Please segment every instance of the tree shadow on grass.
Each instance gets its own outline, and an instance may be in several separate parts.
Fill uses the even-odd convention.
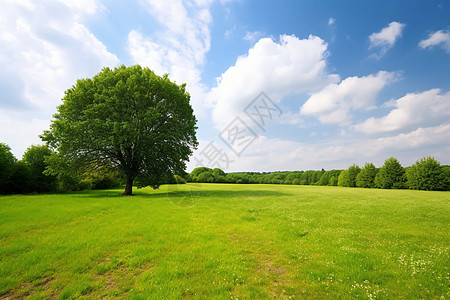
[[[134,188],[133,195],[132,197],[149,198],[154,198],[167,197],[173,202],[184,206],[189,205],[201,198],[222,199],[258,197],[258,198],[283,196],[288,194],[280,191],[264,190],[256,190],[254,187],[247,190],[241,187],[237,190],[234,190],[225,186],[223,189],[217,189],[211,190],[207,188],[203,189],[200,185],[180,185],[180,186],[176,185],[167,185],[160,187],[160,189],[153,192],[149,192],[142,189]],[[77,196],[89,198],[121,198],[120,194],[124,191],[120,188],[114,188],[116,189],[96,190],[90,190],[76,191],[64,193],[73,196]]]
[[[108,198],[110,197],[115,198],[115,197],[119,198],[121,194],[122,192],[123,194],[123,189],[117,188],[113,189],[95,190],[90,190],[74,191],[62,193],[65,195],[77,196],[89,198]],[[59,194],[54,194],[57,195]]]
[[[279,191],[263,190],[255,190],[254,188],[246,190],[241,187],[237,190],[229,189],[225,187],[222,189],[217,189],[211,190],[206,187],[204,188],[200,185],[167,185],[161,187],[157,193],[136,192],[136,196],[146,198],[153,198],[163,196],[167,197],[172,203],[178,206],[191,206],[202,199],[219,199],[223,200],[235,198],[242,198],[244,199],[250,197],[262,198],[269,197],[276,197],[288,194]]]

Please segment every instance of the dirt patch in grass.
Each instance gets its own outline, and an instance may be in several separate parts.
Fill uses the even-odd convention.
[[[56,279],[53,277],[46,277],[35,280],[34,282],[27,282],[23,283],[20,287],[9,290],[6,294],[0,295],[0,300],[24,299],[37,293],[43,291],[50,289],[50,284]],[[55,299],[55,294],[54,293],[49,299]]]

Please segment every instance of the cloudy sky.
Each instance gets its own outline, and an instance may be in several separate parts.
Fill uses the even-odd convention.
[[[1,0],[0,8],[0,141],[9,145],[18,159],[29,145],[40,143],[39,134],[48,127],[66,89],[70,88],[78,78],[92,77],[104,67],[139,64],[148,67],[160,75],[168,73],[170,78],[178,83],[186,83],[197,118],[200,145],[189,164],[189,170],[198,165],[222,168],[226,171],[265,171],[345,168],[354,163],[362,165],[368,161],[380,167],[386,158],[394,155],[405,167],[424,156],[431,155],[444,164],[450,164],[450,4],[448,0],[374,1],[341,1],[151,0],[126,1],[114,0],[42,0]]]

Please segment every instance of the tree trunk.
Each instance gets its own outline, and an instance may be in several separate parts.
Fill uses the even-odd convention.
[[[129,179],[128,177],[126,185],[125,190],[121,195],[122,196],[132,196],[132,189],[133,179]]]

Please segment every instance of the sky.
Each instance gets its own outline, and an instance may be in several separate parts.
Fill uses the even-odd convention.
[[[0,8],[0,142],[8,144],[18,160],[30,145],[42,144],[38,135],[47,129],[65,91],[73,86],[77,79],[92,77],[106,67],[141,65],[149,68],[159,75],[168,74],[170,79],[178,84],[186,83],[198,124],[197,137],[200,144],[188,163],[188,172],[197,166],[218,167],[227,172],[252,171],[343,169],[355,163],[361,166],[370,161],[379,168],[388,157],[395,156],[404,167],[425,156],[432,156],[443,164],[450,164],[450,4],[449,0],[371,1],[344,1],[156,0],[121,1],[117,0],[28,0],[1,0]]]

